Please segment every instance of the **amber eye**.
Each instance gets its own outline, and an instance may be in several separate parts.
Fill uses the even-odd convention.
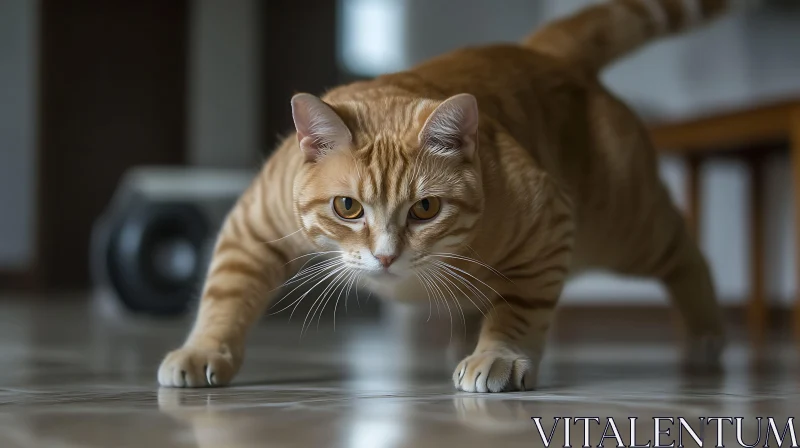
[[[342,219],[355,219],[360,218],[363,214],[363,207],[359,202],[349,197],[343,197],[339,196],[334,198],[333,205],[335,211]]]
[[[416,202],[410,209],[409,213],[412,218],[418,220],[428,220],[434,218],[440,210],[441,204],[439,199],[435,197],[428,197]]]

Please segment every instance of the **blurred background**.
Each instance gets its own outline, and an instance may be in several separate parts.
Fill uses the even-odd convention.
[[[177,312],[196,291],[203,262],[204,242],[219,224],[219,217],[291,124],[289,97],[298,90],[318,93],[344,82],[407,68],[425,59],[464,45],[517,40],[543,22],[587,4],[588,0],[461,0],[457,3],[445,0],[351,0],[304,2],[285,0],[141,0],[136,2],[99,0],[0,0],[0,291],[77,292],[91,290],[102,281],[142,310]],[[768,1],[749,14],[729,16],[693,33],[655,43],[609,69],[603,76],[608,85],[654,125],[800,98],[800,2]],[[747,164],[739,158],[709,158],[699,172],[699,238],[713,268],[721,299],[732,308],[746,303],[752,292],[753,246],[748,238],[753,223]],[[797,290],[791,170],[786,144],[765,155],[763,183],[763,236],[765,296],[778,309],[787,309]],[[578,279],[569,285],[564,303],[576,306],[665,304],[663,292],[654,284],[597,274]],[[661,173],[679,205],[687,206],[687,158],[664,151]],[[152,296],[181,296],[166,309],[138,297],[159,288]],[[129,220],[139,230],[125,234]],[[141,256],[153,265],[142,269]],[[158,220],[157,232],[146,229]],[[131,171],[142,166],[161,169]]]

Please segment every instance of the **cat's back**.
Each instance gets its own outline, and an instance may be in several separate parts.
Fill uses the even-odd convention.
[[[555,58],[515,44],[497,44],[493,45],[462,48],[433,58],[402,72],[383,75],[369,81],[357,83],[345,88],[346,90],[379,89],[397,89],[417,96],[441,99],[460,93],[472,93],[484,106],[499,99],[515,99],[523,102],[568,87],[574,90],[593,84],[587,75]]]
[[[467,47],[433,58],[410,69],[409,73],[419,76],[433,83],[459,90],[470,90],[479,94],[484,89],[486,93],[497,92],[497,88],[508,90],[530,86],[539,86],[543,88],[568,81],[581,81],[580,73],[555,58],[515,44],[496,44],[487,46]]]
[[[367,93],[390,95],[406,95],[437,99],[443,99],[459,93],[472,93],[483,103],[491,102],[498,97],[515,98],[520,101],[532,100],[535,93],[539,98],[544,94],[566,88],[579,89],[595,84],[591,76],[549,55],[516,44],[496,44],[486,46],[466,47],[432,58],[405,71],[382,75],[370,80],[361,81],[339,87],[327,93],[326,97],[336,100],[354,96],[359,97]]]
[[[438,88],[442,98],[464,92],[476,95],[482,115],[490,117],[512,135],[526,149],[536,151],[537,144],[546,133],[550,139],[561,140],[564,135],[585,134],[586,123],[574,118],[586,115],[587,99],[603,89],[595,77],[548,55],[523,46],[511,44],[501,44],[488,46],[464,48],[432,59],[413,68],[404,74],[388,76],[387,83],[406,78],[419,79],[428,85]]]

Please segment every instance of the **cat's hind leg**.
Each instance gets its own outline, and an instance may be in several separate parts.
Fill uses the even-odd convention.
[[[721,310],[718,304],[709,266],[699,247],[690,234],[683,218],[662,190],[662,201],[650,210],[651,217],[641,221],[650,225],[633,234],[641,236],[624,243],[625,261],[620,263],[616,270],[624,274],[654,278],[661,281],[682,318],[687,332],[686,360],[690,366],[714,366],[718,365],[724,342],[724,325]]]
[[[666,259],[673,258],[660,266],[654,265],[655,273],[665,286],[672,301],[679,311],[685,324],[688,335],[685,361],[692,367],[715,367],[719,364],[724,342],[724,326],[722,313],[717,301],[710,269],[706,260],[697,244],[689,234],[681,220],[672,239],[663,246],[661,255]]]

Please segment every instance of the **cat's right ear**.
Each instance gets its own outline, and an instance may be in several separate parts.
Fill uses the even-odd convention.
[[[419,141],[431,152],[445,156],[461,156],[469,160],[473,158],[478,144],[477,135],[479,114],[477,100],[472,94],[463,93],[451,97],[440,104],[432,111],[426,120],[418,136]]]
[[[306,161],[314,162],[327,152],[337,147],[343,147],[349,145],[352,140],[350,131],[343,121],[331,107],[316,96],[305,93],[295,94],[291,101],[292,113],[300,149],[304,153]]]

